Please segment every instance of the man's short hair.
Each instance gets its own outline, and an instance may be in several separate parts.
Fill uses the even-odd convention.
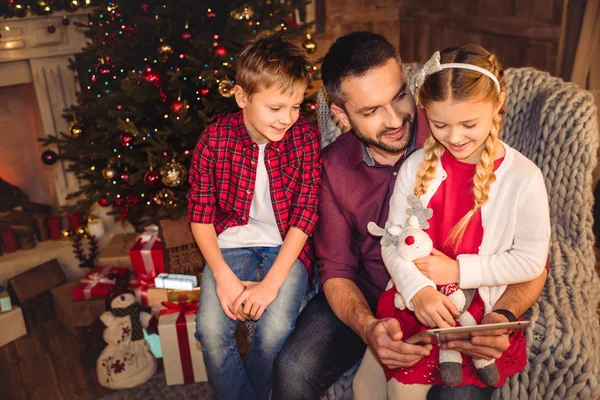
[[[236,84],[240,85],[249,96],[262,89],[267,89],[275,85],[279,87],[283,93],[292,93],[300,87],[307,87],[311,79],[309,58],[305,50],[283,39],[277,35],[269,35],[265,34],[256,36],[242,51],[237,58]]]
[[[391,58],[396,59],[400,64],[400,57],[393,44],[381,35],[367,31],[360,31],[348,34],[337,39],[331,46],[324,58],[321,70],[322,80],[331,102],[343,108],[345,101],[340,87],[343,80],[350,77],[358,77],[364,75],[371,69],[382,66]]]

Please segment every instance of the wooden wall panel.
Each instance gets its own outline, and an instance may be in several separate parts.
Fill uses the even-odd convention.
[[[337,37],[353,31],[367,29],[384,35],[399,48],[403,60],[407,62],[425,62],[434,51],[451,46],[459,46],[470,42],[479,44],[497,53],[506,67],[533,66],[555,74],[563,0],[357,0],[323,0],[325,4],[325,32],[317,35],[318,51],[316,56],[322,56]]]

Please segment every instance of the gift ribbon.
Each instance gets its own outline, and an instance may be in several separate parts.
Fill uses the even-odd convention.
[[[152,253],[151,251],[156,241],[157,242],[161,242],[161,240],[158,236],[159,230],[158,226],[154,225],[149,225],[151,226],[146,227],[144,232],[138,236],[140,242],[143,246],[140,251],[145,268],[148,273],[151,273],[155,271],[155,266],[152,257]]]
[[[152,288],[155,287],[154,279],[156,274],[153,272],[150,274],[138,274],[135,280],[130,281],[130,286],[135,289],[140,289],[139,295],[142,306],[148,306],[148,288]]]
[[[181,302],[177,303],[169,302],[162,302],[161,304],[167,308],[160,311],[160,315],[179,313],[176,323],[176,328],[178,344],[184,381],[185,384],[189,384],[194,382],[194,375],[193,366],[191,358],[191,353],[187,328],[187,322],[185,316],[188,315],[195,314],[198,310],[198,304],[191,302]]]
[[[99,272],[89,273],[86,277],[82,278],[80,282],[88,285],[83,289],[84,299],[88,300],[92,299],[91,291],[97,284],[104,283],[114,284],[115,280],[107,278],[107,276],[111,269],[110,267],[105,267]]]

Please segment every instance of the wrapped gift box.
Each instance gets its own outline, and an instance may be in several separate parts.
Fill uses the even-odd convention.
[[[14,304],[12,310],[6,312],[0,313],[0,347],[13,341],[27,334],[25,323],[23,316],[22,309]]]
[[[208,381],[207,375],[200,343],[195,339],[194,334],[196,330],[196,313],[198,309],[197,304],[189,302],[181,303],[165,303],[166,309],[161,311],[158,323],[158,328],[167,385],[174,385]]]
[[[149,306],[148,295],[148,290],[155,287],[154,279],[153,275],[138,274],[135,279],[130,281],[129,284],[130,288],[133,290],[137,300],[141,305],[145,307]]]
[[[80,281],[72,290],[72,300],[77,301],[95,299],[104,299],[116,281],[117,275],[121,276],[127,281],[129,281],[130,272],[128,268],[108,267],[95,267],[83,278]],[[113,274],[115,275],[114,279],[110,279],[109,274]]]
[[[0,286],[0,312],[6,312],[11,310],[12,309],[12,305],[10,297],[7,290],[4,287]]]
[[[147,294],[148,306],[151,307],[153,315],[157,315],[161,310],[166,309],[162,302],[183,302],[187,301],[195,303],[199,303],[200,293],[200,288],[198,287],[191,290],[175,290],[171,289],[149,288]]]
[[[98,264],[106,266],[127,268],[132,269],[132,264],[129,252],[137,240],[137,234],[133,233],[128,234],[115,234],[105,248],[98,257]]]
[[[197,276],[193,275],[173,274],[162,273],[155,277],[155,286],[159,288],[171,289],[184,290],[192,290],[193,288],[198,286],[198,281]]]
[[[79,333],[77,328],[90,327],[103,312],[106,311],[105,299],[95,299],[87,301],[73,301],[72,296],[73,289],[79,284],[79,280],[73,280],[51,289],[51,293],[57,319],[70,331],[77,337]]]
[[[147,228],[145,232],[138,236],[136,241],[129,253],[133,270],[136,275],[156,275],[165,272],[165,268],[163,252],[162,242],[158,236],[158,227],[152,226]]]

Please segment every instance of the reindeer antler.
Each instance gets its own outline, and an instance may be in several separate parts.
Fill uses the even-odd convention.
[[[419,223],[419,228],[424,229],[428,229],[430,226],[427,220],[432,217],[433,213],[432,209],[424,207],[421,201],[418,197],[413,194],[410,194],[407,199],[409,204],[412,208],[407,208],[407,214],[408,218],[412,217],[416,217]]]

